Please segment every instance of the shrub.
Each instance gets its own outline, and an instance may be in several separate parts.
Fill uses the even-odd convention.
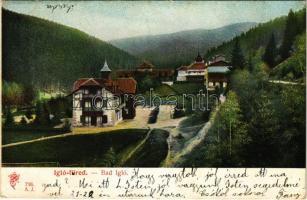
[[[159,112],[159,107],[157,107],[151,111],[148,121],[149,124],[156,123],[158,114]]]
[[[33,119],[32,114],[33,114],[31,110],[32,109],[27,109],[26,113],[25,114],[26,118],[30,120],[31,119]]]
[[[26,118],[23,116],[21,119],[20,124],[24,125],[27,124]]]
[[[183,106],[176,105],[178,106],[174,107],[174,112],[172,116],[173,119],[178,118],[185,116],[185,113],[182,107]]]

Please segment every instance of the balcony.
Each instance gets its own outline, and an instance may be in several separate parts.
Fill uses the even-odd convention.
[[[91,112],[97,111],[95,112],[102,112],[104,108],[97,108],[89,107],[85,107],[81,110]]]

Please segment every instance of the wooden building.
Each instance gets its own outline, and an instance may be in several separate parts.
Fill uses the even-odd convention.
[[[222,55],[218,55],[214,57],[210,61],[206,62],[204,60],[200,55],[198,52],[198,54],[194,61],[190,65],[177,68],[177,81],[192,82],[197,82],[205,84],[210,90],[216,86],[219,86],[226,87],[228,83],[228,74],[230,71],[231,67],[230,63],[226,61],[224,57]]]
[[[100,78],[81,78],[75,81],[71,94],[73,97],[73,117],[72,124],[74,127],[89,126],[113,126],[125,119],[131,119],[135,117],[135,110],[132,98],[127,98],[127,95],[132,95],[136,93],[137,82],[132,78],[121,78],[112,80],[110,75],[111,71],[107,64],[106,60],[105,63],[100,72]]]

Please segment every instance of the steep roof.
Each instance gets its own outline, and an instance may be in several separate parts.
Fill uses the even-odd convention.
[[[120,79],[116,79],[115,81],[118,85],[121,90],[125,93],[133,94],[136,93],[136,88],[137,82],[132,78],[118,78]]]
[[[106,60],[105,59],[104,65],[101,69],[100,72],[111,72],[111,70],[108,65]]]
[[[136,88],[137,82],[132,78],[122,78],[114,80],[103,79],[97,78],[81,78],[74,82],[73,89],[70,95],[77,91],[83,86],[97,86],[103,88],[105,88],[111,92],[117,94],[127,93],[128,94],[133,94],[136,92]]]
[[[230,63],[226,61],[220,60],[219,61],[213,62],[208,65],[210,66],[230,66]]]
[[[206,68],[206,67],[205,63],[199,62],[194,62],[196,63],[192,63],[189,67],[188,65],[188,70],[202,70]]]

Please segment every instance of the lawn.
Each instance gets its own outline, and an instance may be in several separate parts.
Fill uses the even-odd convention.
[[[65,133],[64,132],[58,131],[45,130],[21,131],[16,131],[10,130],[8,131],[2,131],[2,143],[3,145],[6,144],[24,141],[36,139],[51,136],[61,134]]]
[[[166,84],[162,84],[162,85],[154,89],[154,93],[160,96],[160,97],[164,97],[170,95],[176,95],[177,93],[172,87]]]
[[[128,129],[124,130],[117,130],[108,132],[93,134],[88,134],[68,135],[70,136],[56,138],[8,147],[3,148],[3,163],[35,163],[40,162],[44,163],[51,162],[57,162],[62,167],[68,166],[81,167],[101,167],[105,166],[105,160],[107,152],[112,148],[114,152],[115,160],[119,160],[116,155],[126,155],[122,153],[127,149],[131,149],[131,145],[137,144],[140,140],[144,139],[148,130],[146,129]],[[42,164],[34,166],[46,166],[46,164]]]
[[[174,90],[179,94],[195,94],[199,93],[200,90],[203,90],[204,92],[204,85],[201,83],[192,83],[186,82],[188,83],[175,83],[171,86],[173,89]]]

